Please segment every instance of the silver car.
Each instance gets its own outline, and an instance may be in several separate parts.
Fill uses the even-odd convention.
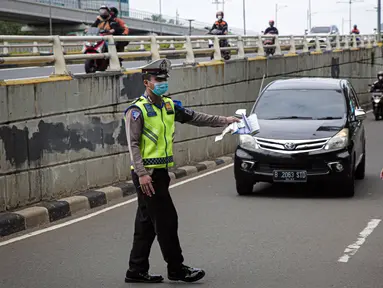
[[[306,29],[307,40],[309,43],[314,44],[317,36],[319,41],[321,45],[325,46],[326,41],[327,41],[326,37],[330,36],[335,35],[333,36],[339,35],[339,30],[336,25],[331,25],[327,26],[320,26],[312,27],[312,28],[308,33]],[[330,37],[331,42],[335,40],[335,37]]]

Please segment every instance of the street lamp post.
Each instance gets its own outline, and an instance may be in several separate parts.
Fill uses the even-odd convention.
[[[49,20],[50,32],[51,37],[53,33],[52,30],[52,0],[50,0],[49,5]]]
[[[308,20],[309,24],[308,30],[310,31],[312,27],[312,22],[311,18],[312,14],[311,5],[311,0],[309,0],[309,12],[308,10],[309,22]]]
[[[244,31],[244,35],[246,35],[246,6],[245,8],[246,2],[245,4],[246,0],[243,0],[243,19]]]
[[[337,3],[345,3],[349,4],[349,30],[351,33],[352,27],[352,4],[359,2],[364,2],[364,0],[350,0],[346,1],[337,1]]]
[[[381,0],[378,0],[377,7],[377,30],[378,40],[380,43],[381,39]]]
[[[189,21],[189,36],[191,36],[192,32],[192,27],[191,23],[196,20],[192,19],[189,19],[186,21]]]
[[[288,7],[287,5],[280,5],[277,3],[276,2],[275,13],[275,26],[277,26],[278,20],[278,11],[283,8]]]

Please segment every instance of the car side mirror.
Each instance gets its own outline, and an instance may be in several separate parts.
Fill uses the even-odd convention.
[[[359,108],[355,110],[355,117],[357,121],[361,121],[365,119],[366,119],[367,115],[365,111],[363,109]]]
[[[236,109],[235,116],[236,117],[242,119],[242,116],[245,115],[246,117],[246,111],[247,113],[246,109],[238,109],[237,111]]]

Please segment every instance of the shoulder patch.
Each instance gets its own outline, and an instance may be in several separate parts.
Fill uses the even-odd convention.
[[[174,111],[170,102],[166,102],[165,105],[165,107],[167,114],[174,114]]]
[[[133,110],[131,114],[134,121],[136,121],[139,117],[141,114],[142,113],[136,110]]]

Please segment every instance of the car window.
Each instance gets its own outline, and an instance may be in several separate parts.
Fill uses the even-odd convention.
[[[350,97],[352,97],[353,103],[354,101],[356,107],[359,108],[360,108],[360,105],[359,100],[357,96],[357,94],[355,90],[351,84],[352,83],[348,83],[348,85],[350,93]]]
[[[350,121],[354,121],[355,119],[355,115],[354,113],[356,108],[356,104],[351,94],[349,87],[345,84],[343,85],[342,86],[343,92],[346,97],[347,100],[349,105],[349,111],[348,116],[349,114],[349,119]]]
[[[341,90],[266,90],[260,97],[253,110],[257,115],[259,119],[273,119],[294,117],[295,118],[321,119],[328,118],[342,118],[346,115],[347,108],[344,95],[342,94]]]
[[[310,33],[314,33],[323,34],[330,33],[330,31],[331,27],[325,26],[321,27],[313,27],[310,32]]]

